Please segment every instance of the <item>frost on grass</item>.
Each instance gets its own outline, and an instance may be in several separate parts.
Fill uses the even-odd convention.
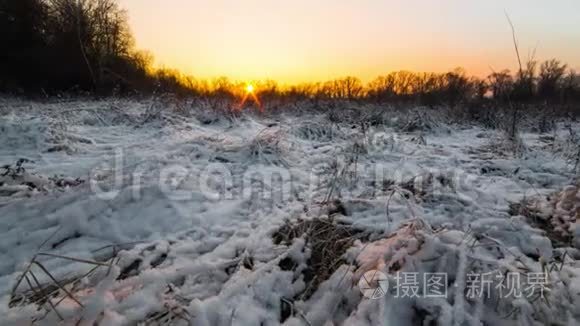
[[[261,163],[288,166],[288,162],[285,157],[286,147],[287,146],[284,142],[284,133],[280,130],[272,130],[272,128],[261,130],[247,147],[249,157]]]
[[[5,200],[15,199],[23,197],[29,197],[35,194],[42,193],[46,193],[57,190],[64,190],[81,185],[85,182],[79,178],[63,177],[56,176],[48,177],[35,173],[29,171],[25,165],[35,163],[27,159],[21,158],[16,163],[7,165],[0,167],[0,200]]]
[[[310,141],[327,142],[332,141],[335,137],[339,137],[342,135],[340,131],[335,128],[332,124],[321,122],[315,122],[305,121],[301,125],[293,127],[292,132],[298,137],[304,140]]]
[[[559,247],[574,246],[580,250],[580,234],[578,230],[578,225],[580,218],[580,185],[570,185],[559,191],[545,197],[539,196],[524,199],[518,203],[512,203],[510,208],[512,215],[521,215],[526,217],[532,225],[536,226],[546,232],[548,237]]]
[[[573,172],[577,125],[556,124],[541,134],[523,124],[515,140],[507,139],[503,131],[449,118],[438,110],[402,110],[356,106],[310,108],[306,106],[262,116],[231,111],[225,103],[188,103],[168,96],[137,102],[118,100],[3,105],[0,124],[0,325],[30,324],[141,325],[497,325],[575,325],[579,323],[578,214],[578,189]],[[381,271],[393,287],[400,273],[415,273],[420,290],[428,273],[446,273],[448,293],[440,298],[401,297],[392,286],[383,297],[372,301],[363,296],[357,284],[365,271]],[[505,297],[497,285],[508,283],[501,277],[484,297],[469,297],[474,274],[520,275],[525,288],[529,273],[547,272],[546,296]],[[160,184],[162,172],[179,165],[188,172],[184,182]],[[110,198],[101,198],[89,190],[88,178],[104,189],[115,189]],[[197,180],[214,163],[206,187],[215,192],[207,197]],[[117,151],[124,153],[119,166],[114,163]],[[260,181],[260,171],[270,179]],[[115,185],[116,174],[122,182]]]

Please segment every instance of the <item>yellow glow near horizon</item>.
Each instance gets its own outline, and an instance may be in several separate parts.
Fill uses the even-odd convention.
[[[542,0],[527,0],[523,7],[520,0],[488,0],[484,1],[442,0],[438,1],[416,0],[399,1],[395,0],[305,0],[283,1],[261,0],[120,0],[121,5],[127,9],[138,48],[149,50],[156,57],[156,65],[179,69],[186,74],[205,79],[226,76],[236,80],[260,80],[271,79],[283,83],[293,83],[321,81],[348,75],[356,76],[366,81],[391,71],[400,70],[444,72],[459,66],[465,67],[468,73],[481,76],[488,75],[491,71],[509,68],[513,71],[517,64],[513,50],[510,28],[505,18],[504,11],[509,13],[516,27],[522,56],[537,47],[537,59],[557,58],[575,68],[580,68],[580,2],[576,0],[561,0],[551,5]]]
[[[246,88],[246,92],[250,94],[254,93],[255,89],[255,87],[251,84],[247,84]]]

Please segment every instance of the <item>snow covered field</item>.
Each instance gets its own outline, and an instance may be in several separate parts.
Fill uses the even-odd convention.
[[[446,123],[434,113],[417,119],[414,113],[383,112],[381,123],[359,123],[353,117],[364,117],[365,110],[349,110],[347,120],[335,122],[336,113],[277,114],[265,117],[249,114],[228,118],[209,111],[183,112],[174,108],[159,111],[148,102],[111,101],[97,102],[37,103],[7,100],[0,102],[0,167],[0,210],[0,324],[129,325],[447,325],[580,325],[580,254],[574,232],[580,209],[580,194],[574,186],[574,167],[567,155],[569,131],[563,124],[547,135],[523,129],[520,144],[514,146],[500,131]],[[445,277],[443,294],[429,296],[425,291],[433,272]],[[360,283],[361,277],[370,271],[386,277]],[[361,292],[362,284],[373,290],[371,299]],[[570,124],[571,130],[580,130],[579,124]]]

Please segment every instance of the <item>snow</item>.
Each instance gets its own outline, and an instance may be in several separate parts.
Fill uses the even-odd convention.
[[[9,309],[12,287],[38,252],[108,263],[115,257],[110,269],[102,268],[70,289],[83,304],[82,308],[67,298],[57,308],[66,322],[83,324],[128,325],[139,323],[213,325],[327,325],[412,325],[423,316],[442,325],[478,325],[482,322],[501,325],[541,325],[547,320],[571,325],[580,323],[580,272],[571,247],[559,270],[550,271],[551,287],[549,302],[514,299],[471,300],[465,297],[467,272],[477,269],[481,271],[542,271],[546,264],[554,262],[555,247],[545,233],[522,216],[508,214],[509,203],[563,191],[542,207],[543,216],[555,219],[557,230],[580,239],[578,221],[580,196],[567,158],[552,151],[536,133],[524,131],[520,136],[526,150],[515,156],[503,143],[501,132],[468,125],[448,125],[434,114],[410,132],[404,114],[387,113],[383,124],[371,126],[330,122],[325,112],[282,113],[265,116],[252,115],[204,117],[202,111],[187,116],[168,109],[152,117],[146,112],[151,103],[122,100],[37,103],[10,99],[0,102],[0,165],[15,166],[21,158],[23,171],[0,179],[0,314],[3,325],[18,325],[36,318],[41,325],[59,323],[59,317],[53,310],[22,303]],[[357,240],[340,267],[308,298],[300,297],[308,285],[304,277],[311,255],[307,239],[297,237],[291,245],[273,244],[272,235],[287,219],[325,217],[333,199],[339,200],[346,213],[332,217],[373,233],[369,240]],[[372,268],[385,272],[391,280],[397,272],[448,272],[450,284],[448,299],[397,298],[390,294],[379,300],[363,299],[356,285],[361,275]],[[78,277],[94,267],[81,262],[50,256],[36,257],[58,281]],[[41,285],[51,283],[47,275],[35,271]],[[296,264],[290,271],[280,265],[286,257]],[[292,313],[282,321],[281,313],[290,304]],[[24,282],[19,288],[20,294],[28,289]],[[555,138],[565,139],[564,130]]]

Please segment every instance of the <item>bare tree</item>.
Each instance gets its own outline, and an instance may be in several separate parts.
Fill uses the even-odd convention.
[[[541,99],[551,101],[556,100],[559,96],[559,91],[561,88],[561,84],[567,68],[567,65],[561,63],[557,59],[554,59],[543,62],[540,68],[538,83],[538,94]]]
[[[488,76],[489,83],[492,94],[495,99],[506,101],[509,99],[510,95],[513,90],[514,82],[513,78],[509,70],[506,69],[499,72],[494,72]]]

